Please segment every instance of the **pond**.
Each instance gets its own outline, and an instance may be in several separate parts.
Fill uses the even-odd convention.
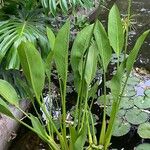
[[[131,12],[133,16],[133,29],[130,33],[130,38],[132,42],[130,42],[130,46],[132,47],[134,43],[134,42],[138,36],[139,35],[144,31],[150,28],[150,1],[148,0],[133,0],[132,8],[132,12]],[[150,36],[149,36],[143,45],[141,49],[140,54],[137,60],[136,65],[139,67],[143,67],[147,69],[148,70],[150,70]],[[126,14],[127,8],[127,0],[118,0],[118,2],[117,2],[122,14]]]

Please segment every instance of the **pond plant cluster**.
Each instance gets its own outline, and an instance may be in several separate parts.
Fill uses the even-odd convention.
[[[7,2],[1,0],[1,10],[8,14],[3,16],[4,20],[0,22],[0,59],[2,70],[7,69],[11,69],[13,75],[19,89],[11,83],[6,80],[4,72],[0,81],[0,112],[15,120],[35,133],[48,145],[48,149],[57,150],[108,150],[111,146],[111,140],[112,136],[122,136],[126,134],[130,131],[132,125],[138,125],[138,134],[143,138],[150,139],[150,125],[149,121],[150,97],[150,90],[146,89],[143,96],[136,95],[135,86],[140,82],[138,78],[131,76],[132,69],[140,49],[145,39],[148,35],[150,30],[145,31],[139,37],[127,56],[128,40],[128,35],[130,27],[131,4],[131,0],[128,1],[128,14],[125,25],[120,16],[119,10],[116,4],[110,9],[108,17],[108,28],[106,29],[99,19],[92,24],[86,24],[77,34],[72,42],[70,42],[72,22],[69,17],[61,28],[56,30],[49,26],[45,27],[44,20],[48,18],[40,11],[44,9],[46,14],[55,16],[59,12],[63,11],[65,14],[69,11],[75,12],[77,6],[84,7],[92,7],[93,3],[91,0],[74,0],[70,1],[62,0],[58,1],[54,0],[41,0],[38,6],[39,1],[29,1],[27,0],[23,2],[17,1]],[[96,73],[101,68],[103,83],[103,91],[101,96],[97,98],[97,102],[102,109],[101,121],[98,127],[100,132],[98,135],[95,129],[95,117],[92,113],[92,107],[94,103],[91,99],[97,90],[98,86],[93,83]],[[52,108],[53,102],[52,98],[48,111],[44,100],[43,89],[48,88],[49,99],[53,92],[51,76],[53,68],[57,73],[57,78],[59,94],[60,111],[58,115],[54,115]],[[74,83],[73,87],[77,95],[74,106],[74,112],[68,120],[67,102],[72,100],[66,100],[67,94],[68,73],[72,69]],[[26,112],[19,106],[22,96],[28,99],[35,110],[36,114]],[[108,67],[115,53],[116,58],[115,62],[116,66],[115,73],[108,82],[107,77]],[[20,111],[29,120],[29,124],[22,119],[16,117],[9,108],[9,105],[12,105]],[[135,149],[140,150],[146,150],[150,149],[150,144],[142,144]],[[12,17],[7,11],[8,8],[19,10]],[[12,69],[18,69],[18,73],[16,77]],[[123,57],[121,61],[119,60],[123,52]],[[110,93],[106,92],[109,87]],[[105,1],[100,1],[100,5]],[[23,92],[22,95],[18,93]],[[42,117],[44,114],[44,120]]]

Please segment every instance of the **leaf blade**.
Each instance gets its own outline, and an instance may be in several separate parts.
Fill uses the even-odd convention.
[[[40,98],[40,97],[42,90],[44,86],[45,76],[45,72],[43,62],[39,53],[36,49],[32,43],[28,42],[22,42],[20,46],[18,48],[18,52],[22,67],[25,75],[29,83],[31,84],[34,91],[35,95],[38,101]]]

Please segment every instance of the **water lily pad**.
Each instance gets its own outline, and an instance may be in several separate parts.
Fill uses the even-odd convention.
[[[117,114],[117,117],[121,117],[125,116],[126,110],[120,109]],[[112,108],[112,106],[108,106],[106,109],[106,113],[109,117],[110,116]]]
[[[144,124],[139,125],[138,130],[139,131],[137,131],[141,138],[143,138],[150,139],[150,123],[148,122],[146,123],[142,123]]]
[[[106,95],[106,105],[108,106],[112,105],[113,100],[112,95]],[[98,98],[98,99],[100,103],[100,105],[104,105],[104,95],[103,95]]]
[[[133,108],[133,109],[128,110],[125,117],[126,117],[127,121],[131,123],[136,125],[146,122],[148,120],[149,116],[146,112],[142,112],[141,110],[137,108]]]
[[[150,144],[146,143],[142,144],[141,144],[137,146],[136,150],[150,150]]]
[[[150,89],[146,89],[148,90],[144,90],[146,91],[144,92],[147,97],[150,97]]]
[[[134,105],[133,100],[128,97],[123,97],[120,104],[120,108],[125,109],[129,109],[133,107]]]
[[[121,117],[125,116],[126,112],[126,110],[122,109],[121,108],[117,114],[117,117]]]
[[[130,97],[132,97],[136,95],[136,91],[134,87],[134,85],[126,85],[126,87],[124,91],[123,96]]]
[[[113,132],[113,136],[122,136],[126,134],[130,131],[131,125],[126,121],[120,118],[117,118],[115,122]]]
[[[138,96],[134,98],[134,103],[137,107],[142,109],[146,109],[150,108],[150,97],[145,96],[147,97],[140,96]]]
[[[136,93],[135,89],[131,90],[129,87],[131,86],[127,86],[126,89],[128,89],[124,91],[123,96],[130,97],[132,97],[136,95]]]
[[[134,76],[130,76],[132,77],[129,77],[127,84],[130,85],[135,85],[139,84],[140,80],[140,79]]]
[[[133,85],[127,85],[125,89],[126,92],[131,91],[135,91],[135,89]]]

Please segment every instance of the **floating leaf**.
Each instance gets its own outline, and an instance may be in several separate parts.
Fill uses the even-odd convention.
[[[121,117],[125,116],[126,112],[126,110],[120,109],[117,114],[117,117]],[[113,106],[108,106],[106,109],[106,113],[109,117],[111,115],[112,107]]]
[[[146,122],[148,120],[149,116],[146,112],[142,112],[140,109],[136,108],[128,110],[125,117],[126,117],[127,121],[131,123],[136,125]]]
[[[135,85],[139,84],[140,80],[139,78],[132,76],[133,77],[129,77],[127,83],[127,84],[135,86]]]
[[[146,89],[148,90],[144,90],[146,91],[144,92],[146,96],[150,98],[150,89]]]
[[[113,98],[112,95],[106,95],[106,104],[107,106],[111,106],[113,102]],[[98,100],[100,103],[100,105],[104,105],[104,95],[103,95],[99,97]]]
[[[134,98],[134,103],[137,107],[142,109],[146,109],[150,108],[150,98],[146,96],[147,97],[142,96],[138,96]]]
[[[18,106],[19,106],[19,101],[18,96],[15,90],[12,86],[12,85],[7,82],[8,81],[2,80],[0,78],[0,95],[8,102],[13,105]]]
[[[138,128],[138,131],[137,131],[141,138],[150,139],[150,123],[148,122],[146,123],[140,124]]]
[[[136,150],[150,150],[150,144],[146,143],[142,144],[141,144],[136,147]]]
[[[126,121],[120,118],[117,118],[114,124],[113,132],[113,136],[122,136],[126,134],[130,131],[131,125]]]
[[[128,97],[132,97],[136,95],[136,93],[135,89],[133,90],[128,89],[128,87],[127,85],[125,92],[124,90],[123,96]]]
[[[128,97],[122,97],[120,105],[120,110],[121,108],[124,109],[129,109],[133,107],[134,105],[133,100]]]

